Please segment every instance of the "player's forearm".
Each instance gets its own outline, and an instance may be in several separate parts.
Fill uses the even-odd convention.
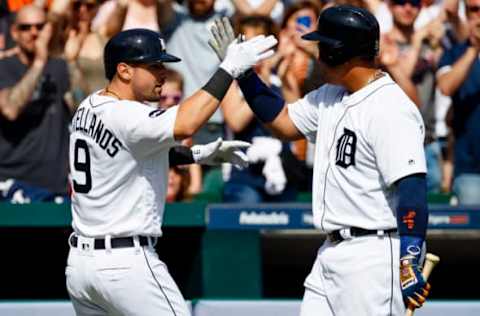
[[[238,82],[247,103],[257,118],[267,127],[272,131],[272,133],[280,138],[289,140],[302,138],[302,136],[289,117],[287,107],[283,98],[271,89],[259,78],[257,74],[252,71],[239,79]]]
[[[233,77],[220,67],[203,88],[180,104],[177,114],[174,130],[174,137],[178,140],[193,136],[194,133],[203,126],[219,107],[220,102],[226,94],[230,86],[233,81]]]
[[[452,96],[458,89],[463,83],[466,79],[470,71],[472,65],[478,55],[479,50],[473,47],[469,47],[466,51],[464,55],[455,63],[449,71],[439,76],[438,81],[438,85],[440,90],[444,95],[448,96]]]
[[[429,285],[425,285],[425,281],[420,272],[419,266],[425,239],[428,220],[427,195],[425,174],[414,174],[403,178],[396,182],[397,196],[398,201],[397,214],[398,231],[400,239],[400,285],[405,306],[416,303],[415,306],[420,307],[428,294]],[[415,295],[418,291],[419,295]]]
[[[12,87],[3,91],[3,96],[0,101],[0,111],[5,118],[11,121],[15,121],[23,111],[31,98],[37,83],[42,73],[45,63],[41,62],[34,62],[22,79],[21,79],[19,83]]]
[[[425,174],[414,174],[399,180],[396,184],[398,205],[397,208],[397,219],[398,231],[400,236],[409,236],[421,238],[423,240],[426,234],[428,219],[427,193],[426,184],[426,179]]]
[[[280,113],[275,119],[274,121],[264,124],[272,133],[275,137],[284,140],[293,141],[295,140],[304,139],[304,135],[301,134],[295,126],[289,116],[288,111],[288,106],[284,106],[284,107]]]
[[[201,128],[215,112],[219,105],[219,101],[206,92],[207,91],[200,90],[180,104],[175,123],[174,134],[176,140],[181,140],[193,136],[197,130]]]
[[[224,98],[221,103],[221,107],[223,115],[225,122],[230,129],[235,133],[241,132],[254,118],[254,114],[253,113],[244,99],[240,92],[238,85],[234,82],[231,86],[229,90]]]

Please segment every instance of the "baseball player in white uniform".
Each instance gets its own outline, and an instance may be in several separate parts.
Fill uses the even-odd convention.
[[[305,281],[305,292],[301,309],[301,316],[367,316],[404,315],[407,306],[420,307],[428,294],[429,287],[420,272],[422,249],[424,243],[428,214],[426,202],[425,161],[423,148],[424,124],[417,108],[390,76],[376,68],[375,61],[378,52],[379,28],[376,19],[366,10],[349,6],[336,6],[324,10],[319,18],[317,31],[304,35],[305,40],[318,41],[319,61],[326,84],[308,94],[302,99],[288,105],[265,85],[252,70],[237,79],[247,102],[258,118],[278,136],[292,140],[305,137],[316,144],[313,186],[313,215],[315,227],[327,234],[327,239],[320,249],[312,269]]]
[[[154,109],[145,102],[158,102],[165,77],[164,63],[181,61],[177,57],[167,54],[160,34],[149,30],[134,29],[119,33],[107,43],[104,53],[106,77],[111,81],[106,88],[87,97],[79,106],[72,120],[70,143],[70,165],[72,181],[72,209],[74,234],[69,238],[70,250],[66,271],[67,288],[77,315],[103,315],[182,316],[190,314],[183,297],[164,264],[158,257],[153,247],[157,237],[162,235],[161,227],[164,209],[169,164],[230,162],[243,167],[249,162],[239,149],[247,145],[242,142],[223,142],[219,140],[210,144],[193,146],[191,150],[185,147],[172,149],[179,140],[189,137],[202,126],[215,111],[234,78],[274,52],[270,48],[276,44],[276,39],[261,37],[251,41],[231,44],[224,63],[203,88],[179,105],[166,110]]]

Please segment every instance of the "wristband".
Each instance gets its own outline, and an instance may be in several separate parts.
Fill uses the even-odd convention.
[[[424,239],[420,237],[414,236],[400,236],[400,259],[408,259],[414,264],[418,264],[422,253],[422,249],[424,241]]]
[[[227,72],[223,68],[219,68],[205,85],[202,89],[204,90],[213,96],[219,101],[223,99],[233,81],[233,77]]]
[[[185,146],[175,146],[177,147],[172,147],[169,151],[169,165],[172,166],[182,165],[195,163],[195,158],[194,160],[193,154],[190,148]]]
[[[246,101],[259,120],[265,123],[272,122],[282,110],[285,104],[285,102],[282,97],[277,94],[264,83],[257,75],[254,71],[249,70],[249,71],[237,79],[239,85]]]

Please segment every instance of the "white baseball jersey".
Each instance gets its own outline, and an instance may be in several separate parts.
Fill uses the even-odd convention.
[[[70,143],[70,164],[72,191],[72,205],[73,227],[77,234],[88,237],[145,235],[150,236],[160,236],[165,200],[169,162],[168,157],[169,149],[175,145],[173,132],[178,106],[165,110],[158,110],[137,102],[117,99],[95,93],[88,97],[81,103],[72,120]]]
[[[391,78],[386,74],[353,94],[349,94],[343,87],[327,84],[313,91],[297,102],[288,105],[288,113],[298,130],[312,142],[316,143],[313,186],[313,206],[314,226],[326,232],[348,227],[358,227],[366,229],[387,229],[396,227],[395,206],[391,186],[397,180],[408,175],[418,173],[426,173],[426,163],[423,149],[424,133],[424,125],[420,113],[414,104]]]

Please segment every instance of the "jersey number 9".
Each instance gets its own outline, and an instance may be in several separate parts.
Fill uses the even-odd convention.
[[[88,145],[86,141],[81,139],[77,139],[75,143],[74,154],[74,167],[77,172],[81,172],[85,174],[85,183],[83,184],[78,183],[74,178],[73,180],[73,188],[76,193],[87,193],[91,190],[92,186],[92,182],[90,166],[90,155]],[[79,157],[81,149],[84,153],[84,160],[80,161]]]

